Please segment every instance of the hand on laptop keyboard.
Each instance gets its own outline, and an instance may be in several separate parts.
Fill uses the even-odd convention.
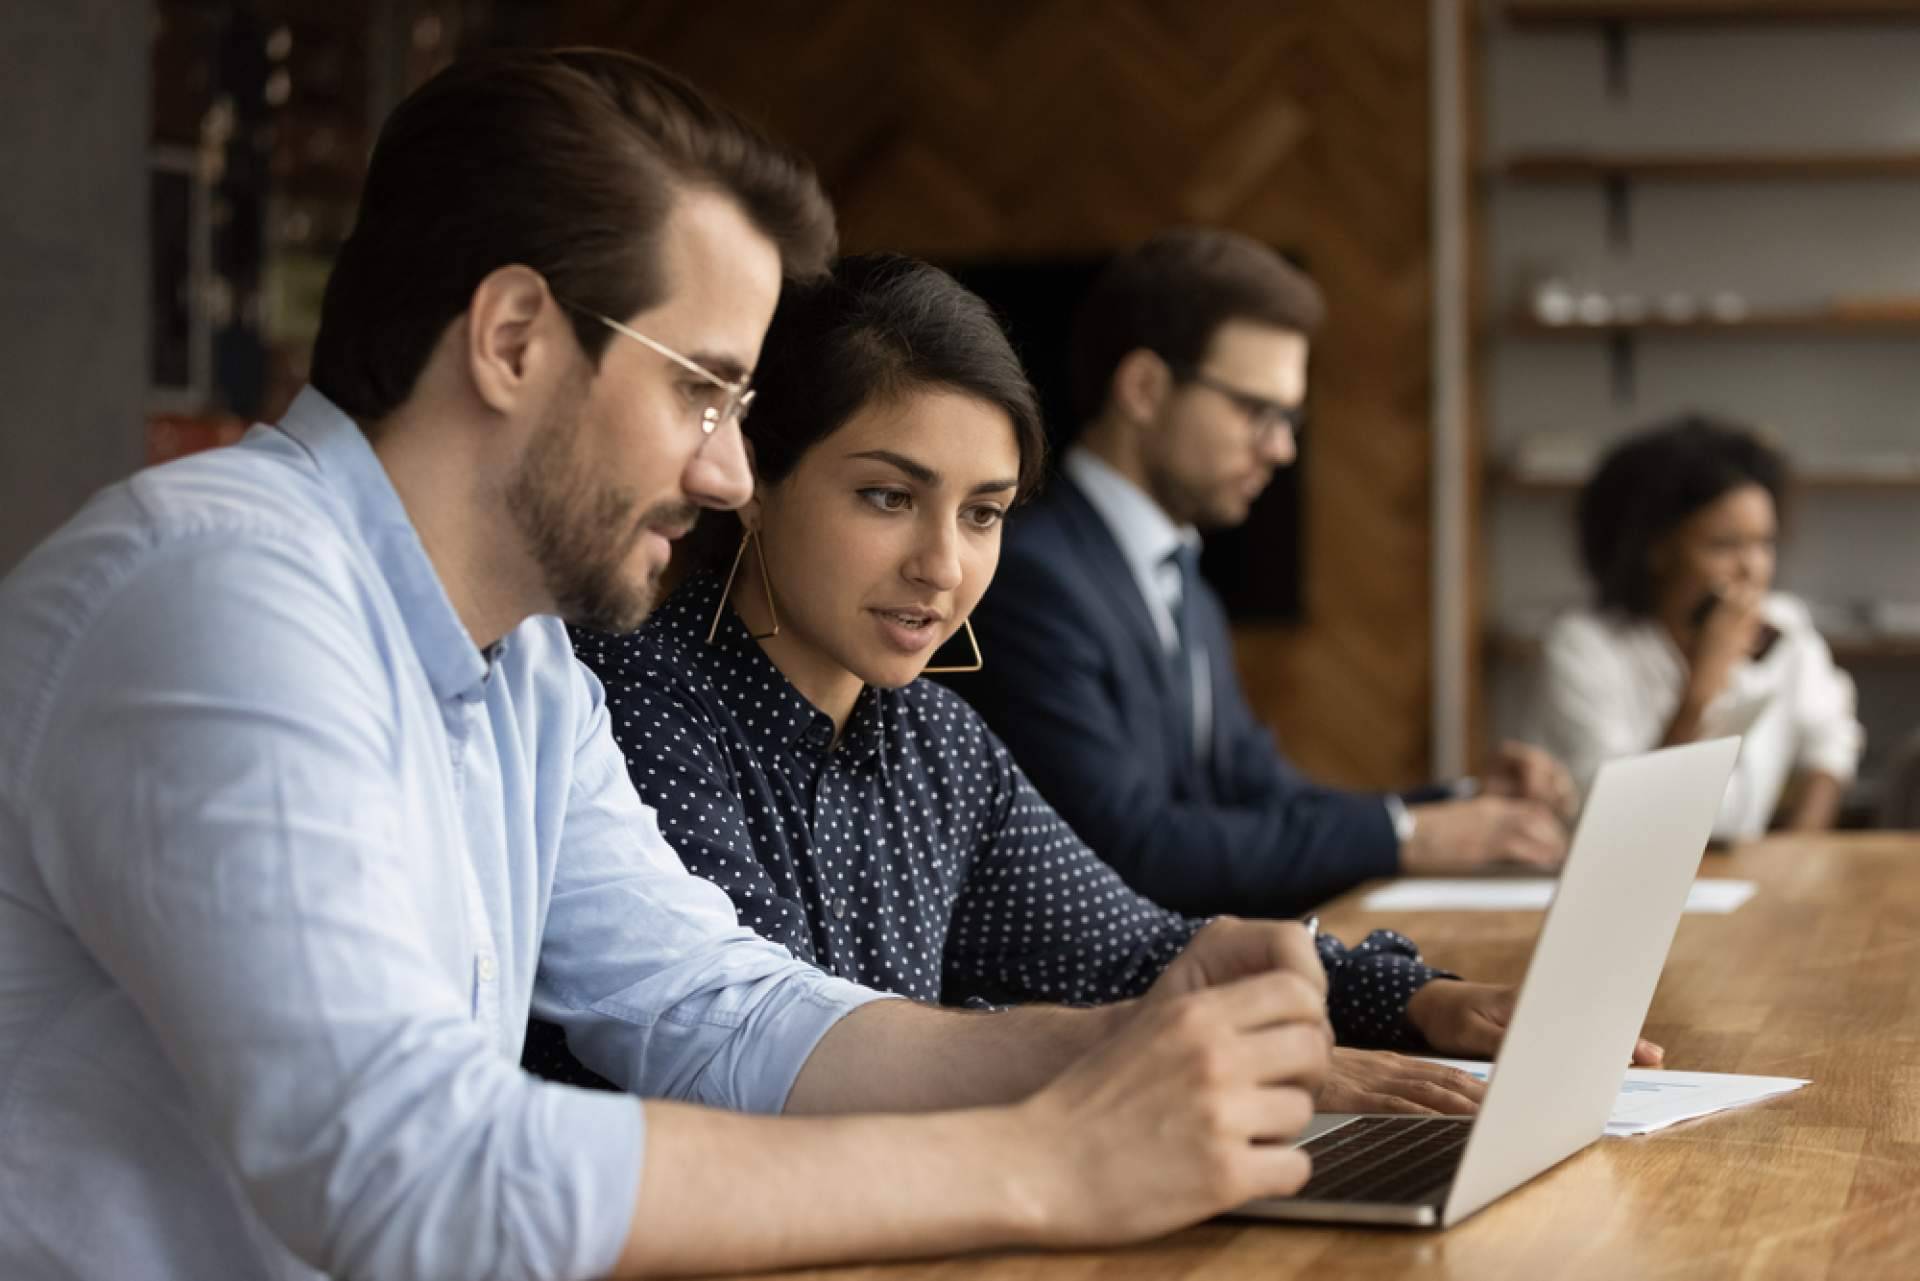
[[[1389,1052],[1336,1048],[1332,1053],[1332,1070],[1315,1097],[1315,1111],[1338,1113],[1388,1113],[1473,1115],[1485,1093],[1485,1083],[1461,1071]]]
[[[1292,1195],[1308,1179],[1310,1158],[1289,1144],[1312,1118],[1312,1092],[1325,1077],[1330,1042],[1321,989],[1299,973],[1265,972],[1201,990],[1145,998],[1126,1012],[1118,1031],[1022,1105],[1013,1140],[1029,1159],[1007,1161],[1045,1222],[1044,1240],[1053,1245],[1145,1239],[1260,1198]]]
[[[1457,1057],[1494,1059],[1514,1011],[1519,989],[1514,986],[1475,983],[1457,980],[1437,979],[1424,985],[1408,1003],[1406,1016],[1437,1054]],[[1644,1038],[1638,1038],[1631,1059],[1632,1066],[1659,1067],[1664,1062],[1664,1048]]]

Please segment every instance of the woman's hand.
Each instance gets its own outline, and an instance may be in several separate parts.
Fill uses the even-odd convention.
[[[1720,593],[1718,602],[1695,631],[1689,651],[1688,700],[1703,710],[1727,687],[1739,666],[1750,658],[1766,623],[1762,613],[1765,592],[1750,584],[1734,584]]]
[[[1423,986],[1410,1001],[1405,1015],[1435,1051],[1443,1055],[1494,1059],[1512,1017],[1519,990],[1514,986],[1436,979]],[[1637,1041],[1631,1060],[1632,1066],[1659,1067],[1664,1061],[1664,1048],[1641,1037]]]
[[[1390,1052],[1336,1047],[1332,1052],[1330,1072],[1314,1098],[1317,1112],[1471,1115],[1477,1112],[1486,1088],[1481,1080],[1457,1069]]]

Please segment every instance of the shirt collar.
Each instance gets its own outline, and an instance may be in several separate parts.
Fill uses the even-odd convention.
[[[312,457],[324,483],[345,505],[358,535],[370,551],[401,612],[414,648],[437,698],[480,698],[490,664],[466,632],[388,475],[359,426],[316,388],[303,387],[277,426]],[[504,649],[505,641],[494,648],[496,658]]]
[[[1077,445],[1068,450],[1061,467],[1078,486],[1112,533],[1136,579],[1147,585],[1153,583],[1167,559],[1184,546],[1199,547],[1202,539],[1194,525],[1177,526],[1153,499],[1119,471],[1085,447]]]
[[[688,651],[732,668],[730,679],[715,681],[717,690],[734,689],[744,696],[750,679],[774,691],[776,706],[741,718],[757,748],[787,751],[803,758],[824,758],[833,743],[833,719],[808,701],[768,657],[730,605],[720,610],[720,621],[711,646],[706,643],[706,630],[720,605],[722,581],[717,575],[706,574],[689,581],[677,594],[688,607],[676,612],[672,625],[681,632],[680,641]],[[866,685],[860,693],[840,740],[847,764],[878,770],[885,766],[885,724],[896,692]]]

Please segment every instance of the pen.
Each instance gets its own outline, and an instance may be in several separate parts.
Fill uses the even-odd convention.
[[[1319,934],[1319,919],[1317,914],[1309,914],[1299,920],[1307,931],[1311,939],[1317,939]]]

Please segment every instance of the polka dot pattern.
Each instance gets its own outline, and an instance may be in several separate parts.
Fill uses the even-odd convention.
[[[729,892],[744,924],[835,975],[925,1001],[1100,1003],[1139,993],[1177,955],[1199,925],[1138,896],[1088,850],[1039,796],[977,714],[954,693],[932,682],[863,691],[837,746],[832,719],[809,704],[768,659],[729,610],[712,647],[704,639],[720,585],[703,578],[668,600],[639,634],[618,638],[576,632],[576,652],[605,685],[615,735],[643,800],[657,809],[663,831],[689,868]]]
[[[663,604],[640,632],[622,638],[575,630],[575,652],[604,685],[613,729],[637,789],[687,867],[728,892],[744,924],[832,974],[922,1001],[977,1005],[1035,1001],[1093,1005],[1144,992],[1204,923],[1161,908],[1129,888],[1042,799],[977,713],[948,688],[923,679],[899,690],[865,688],[837,745],[831,719],[804,700],[728,609],[712,646],[704,641],[721,585],[701,577]],[[1330,1010],[1343,1042],[1411,1045],[1402,1014],[1413,991],[1434,974],[1404,937],[1380,930],[1352,952],[1324,935],[1319,946],[1331,980]],[[558,1080],[591,1079],[567,1054],[556,1030],[536,1027],[529,1035],[527,1065]]]

